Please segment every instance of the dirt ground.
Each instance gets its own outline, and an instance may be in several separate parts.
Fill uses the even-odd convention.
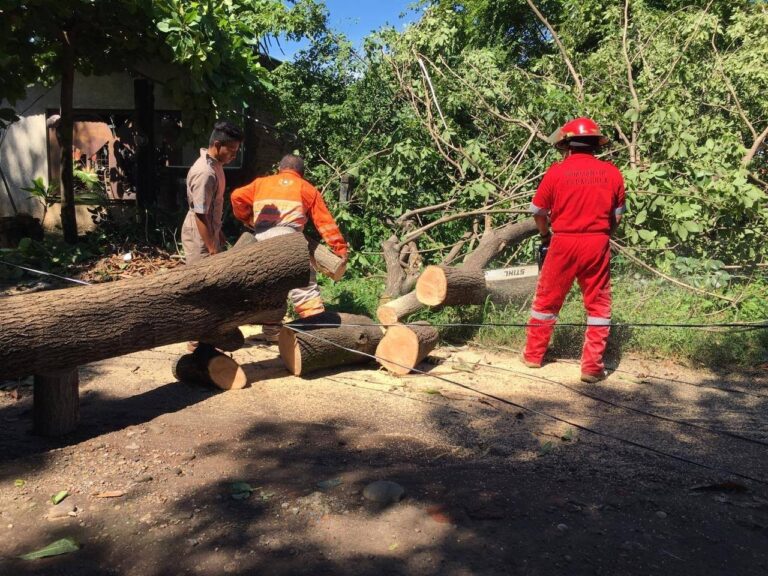
[[[31,383],[4,382],[0,396],[0,574],[161,576],[181,574],[328,575],[615,575],[620,574],[743,575],[768,573],[768,486],[733,473],[768,482],[768,378],[764,372],[715,374],[687,369],[663,361],[623,359],[605,383],[579,384],[577,364],[556,361],[537,371],[524,368],[513,354],[470,348],[440,348],[423,368],[452,382],[421,375],[396,378],[374,368],[330,371],[303,380],[286,374],[275,348],[252,342],[233,356],[246,365],[251,385],[240,391],[221,392],[174,382],[170,368],[185,346],[168,346],[81,367],[81,425],[74,435],[54,442],[30,435]],[[362,494],[368,482],[390,479],[405,488],[405,498],[387,506],[368,501]],[[53,558],[25,561],[18,556],[67,536],[80,543],[80,550]],[[524,410],[513,403],[570,421],[570,425]],[[51,506],[50,497],[63,489],[70,493],[59,505]],[[655,453],[615,438],[654,448]]]

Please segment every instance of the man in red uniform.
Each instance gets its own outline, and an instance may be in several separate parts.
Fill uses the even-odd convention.
[[[610,259],[610,235],[618,224],[625,209],[625,193],[623,177],[613,164],[597,159],[593,153],[608,141],[597,124],[589,118],[578,118],[568,122],[552,135],[551,140],[563,153],[564,159],[550,167],[545,174],[532,201],[531,210],[540,233],[543,246],[549,246],[542,268],[532,308],[523,360],[528,367],[537,368],[541,365],[561,307],[575,279],[579,282],[587,315],[587,326],[581,364],[581,381],[596,382],[605,378],[603,359],[611,321]]]
[[[324,240],[337,255],[346,260],[348,247],[334,219],[317,189],[304,178],[304,160],[298,156],[289,153],[280,160],[277,174],[256,179],[251,183],[232,192],[231,199],[234,216],[254,231],[257,240],[262,240],[286,234],[302,232],[309,217]],[[309,287],[290,290],[289,296],[299,317],[306,318],[322,313],[325,309],[316,280],[316,273],[312,267]],[[276,342],[279,325],[264,325],[264,338]]]

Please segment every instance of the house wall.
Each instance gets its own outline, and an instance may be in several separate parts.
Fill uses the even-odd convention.
[[[43,217],[43,208],[38,200],[29,198],[29,194],[21,189],[30,185],[33,179],[41,177],[47,185],[49,172],[48,168],[46,110],[59,108],[60,85],[56,84],[50,88],[31,87],[25,99],[16,103],[14,108],[21,119],[10,126],[3,135],[0,144],[0,163],[7,182],[7,187],[0,179],[0,217],[13,215],[12,205],[8,197],[10,192],[19,211],[29,213],[36,217]],[[130,110],[134,109],[133,77],[127,73],[118,73],[107,76],[85,76],[75,74],[74,109]],[[163,110],[177,109],[163,92],[162,87],[155,84],[155,108]],[[0,106],[4,107],[10,105],[4,101]]]

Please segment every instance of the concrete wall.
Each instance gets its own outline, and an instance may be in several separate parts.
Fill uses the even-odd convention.
[[[12,216],[13,212],[7,193],[12,194],[17,209],[41,218],[44,210],[37,200],[28,198],[29,194],[20,188],[30,186],[33,179],[40,177],[48,184],[48,168],[46,110],[59,108],[60,88],[58,84],[48,89],[34,87],[29,89],[25,100],[17,102],[14,107],[21,120],[11,125],[5,133],[0,144],[0,165],[5,175],[9,191],[0,179],[0,216]],[[127,72],[106,76],[84,76],[77,73],[75,78],[74,109],[134,110],[134,99],[133,78]],[[162,87],[155,84],[155,108],[159,110],[172,110],[177,109],[163,92]],[[9,106],[4,101],[0,107]]]

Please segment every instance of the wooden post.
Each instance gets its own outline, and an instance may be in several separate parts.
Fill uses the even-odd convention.
[[[34,433],[39,435],[53,437],[65,435],[75,430],[79,420],[79,382],[78,367],[63,371],[34,375],[33,409]]]

